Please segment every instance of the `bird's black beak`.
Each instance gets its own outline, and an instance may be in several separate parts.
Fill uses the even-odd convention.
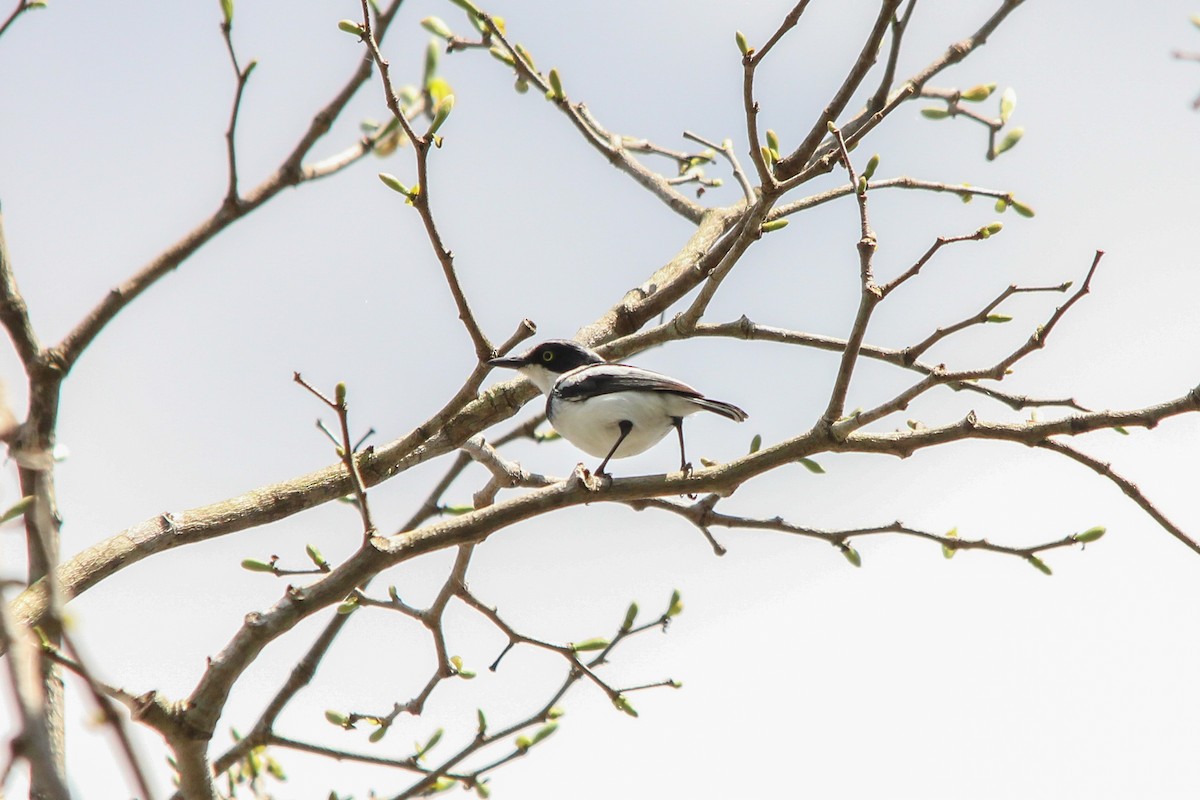
[[[526,365],[525,359],[518,356],[506,356],[492,359],[487,362],[490,366],[515,369],[518,369]]]

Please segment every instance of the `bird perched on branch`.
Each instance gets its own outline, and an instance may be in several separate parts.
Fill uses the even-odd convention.
[[[652,371],[625,364],[607,362],[595,352],[569,340],[548,340],[519,355],[492,359],[488,363],[492,366],[516,369],[531,380],[547,396],[546,411],[549,420],[559,434],[589,455],[604,458],[595,473],[604,477],[609,459],[629,457],[642,453],[661,440],[674,428],[678,433],[682,471],[692,471],[685,454],[682,425],[684,417],[705,409],[740,423],[747,418],[746,412],[732,404],[708,398],[690,386]]]

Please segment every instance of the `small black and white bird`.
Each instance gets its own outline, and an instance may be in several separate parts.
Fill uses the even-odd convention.
[[[520,355],[491,359],[489,365],[515,369],[527,377],[547,396],[546,413],[555,430],[571,443],[590,455],[604,458],[595,474],[604,476],[609,459],[638,455],[659,442],[674,428],[678,433],[682,471],[689,472],[691,468],[685,456],[682,425],[683,417],[705,409],[740,423],[747,418],[746,412],[732,404],[708,398],[690,386],[652,371],[625,364],[607,362],[596,353],[570,340],[547,340]]]

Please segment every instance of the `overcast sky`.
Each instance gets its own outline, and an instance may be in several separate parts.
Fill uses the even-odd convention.
[[[925,798],[1195,797],[1200,741],[1200,560],[1094,473],[1040,451],[996,443],[957,445],[905,459],[824,455],[820,477],[796,465],[744,486],[723,509],[842,529],[893,521],[1023,546],[1104,524],[1101,542],[1047,554],[1053,577],[999,554],[963,553],[948,563],[932,543],[875,536],[855,541],[864,565],[856,570],[830,546],[776,534],[715,530],[729,554],[718,559],[698,532],[676,518],[597,505],[560,512],[497,534],[477,550],[470,586],[528,634],[564,643],[612,633],[632,599],[651,615],[679,588],[687,608],[665,635],[646,635],[615,652],[610,676],[625,685],[675,678],[685,687],[637,693],[634,721],[586,685],[571,692],[556,736],[493,776],[494,798],[728,797]],[[878,192],[871,199],[881,278],[901,273],[940,235],[959,235],[1001,218],[1000,236],[955,247],[881,307],[867,340],[899,348],[974,311],[1010,283],[1042,285],[1082,280],[1097,248],[1107,252],[1090,294],[1003,386],[1039,397],[1073,396],[1089,408],[1136,408],[1180,396],[1200,382],[1197,247],[1200,65],[1170,59],[1174,48],[1200,50],[1194,3],[1092,4],[1030,0],[974,56],[933,81],[938,87],[1013,86],[1025,139],[995,162],[986,162],[983,129],[964,120],[927,121],[915,102],[894,114],[854,155],[881,154],[879,174],[1008,189],[1038,212],[1031,220],[947,195]],[[390,442],[441,406],[473,366],[473,353],[415,213],[375,178],[381,170],[415,181],[410,151],[283,194],[220,236],[122,313],[87,352],[63,390],[59,492],[67,557],[152,515],[201,506],[328,465],[335,457],[312,423],[323,410],[290,380],[295,369],[323,388],[347,381],[354,425]],[[51,4],[0,38],[0,200],[16,274],[43,342],[56,342],[110,289],[218,207],[226,178],[223,140],[234,84],[219,30],[219,3]],[[431,165],[436,214],[484,330],[499,342],[526,316],[544,337],[572,336],[678,252],[692,227],[604,161],[538,93],[515,94],[510,71],[479,50],[442,58],[458,102]],[[483,5],[613,131],[684,149],[683,129],[746,146],[735,29],[762,44],[791,5],[783,0],[750,4],[612,0],[603,4],[499,0]],[[248,613],[271,606],[284,582],[238,568],[242,558],[277,555],[299,567],[311,541],[335,564],[359,544],[357,515],[337,503],[271,526],[172,551],[123,570],[70,605],[80,638],[105,681],[183,698]],[[285,735],[393,757],[444,725],[447,749],[472,737],[476,706],[498,724],[535,710],[562,677],[554,658],[517,649],[494,675],[483,670],[505,641],[475,615],[454,613],[450,644],[481,677],[439,688],[423,717],[405,721],[377,746],[325,723],[324,709],[382,713],[419,691],[434,665],[427,636],[409,621],[364,611],[279,723]],[[260,61],[245,94],[238,144],[244,186],[267,177],[364,54],[336,21],[358,15],[357,1],[242,0],[233,32],[240,59]],[[835,358],[771,344],[700,339],[634,357],[750,412],[741,426],[708,414],[687,423],[692,457],[736,458],[758,433],[769,445],[807,429],[826,407]],[[709,309],[712,322],[738,318],[840,337],[850,331],[857,295],[857,210],[849,200],[816,208],[754,246]],[[818,0],[760,71],[761,123],[794,147],[855,58],[876,3]],[[1137,482],[1175,523],[1200,537],[1195,465],[1200,419],[1188,417],[1122,436],[1097,432],[1076,444]],[[321,613],[266,650],[235,691],[212,750],[224,749],[230,726],[247,729],[327,618]],[[69,774],[80,798],[118,798],[132,791],[79,693],[71,694]],[[998,3],[921,0],[898,72],[909,75],[977,28]],[[284,799],[399,792],[396,775],[282,752]],[[1004,306],[1013,322],[971,332],[929,354],[955,368],[987,364],[1030,334],[1062,298],[1033,294]],[[471,28],[453,3],[407,0],[384,47],[398,84],[418,81],[428,35],[417,23],[434,13],[465,34]],[[415,469],[371,492],[382,529],[401,526],[445,469],[444,460]],[[1014,421],[1028,415],[947,390],[874,427],[945,423],[974,410],[984,419]],[[319,158],[352,144],[362,118],[385,118],[380,85],[371,83],[313,152]],[[409,602],[427,601],[446,575],[448,553],[387,573]],[[874,405],[914,379],[891,368],[864,364],[853,384],[848,407]],[[582,455],[565,442],[508,451],[537,472],[565,475]],[[624,476],[674,468],[670,443],[613,467]],[[20,529],[0,530],[2,578],[23,574]],[[25,403],[18,361],[4,351],[0,374],[19,408]],[[160,786],[170,783],[161,741],[138,737]],[[463,504],[486,478],[473,468],[445,497]],[[737,202],[737,185],[719,165],[725,184],[702,198],[715,206]],[[15,472],[0,497],[17,497]]]

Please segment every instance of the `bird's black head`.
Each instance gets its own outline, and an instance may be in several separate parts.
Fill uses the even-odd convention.
[[[516,369],[532,381],[544,394],[548,394],[560,375],[582,366],[590,364],[604,363],[604,359],[594,352],[572,341],[566,340],[548,340],[519,355],[492,359],[488,363],[492,366]]]
[[[556,339],[543,342],[519,355],[493,359],[488,362],[493,366],[520,369],[531,367],[539,367],[551,373],[559,375],[587,364],[603,363],[604,359],[594,352],[573,341],[567,340]]]

